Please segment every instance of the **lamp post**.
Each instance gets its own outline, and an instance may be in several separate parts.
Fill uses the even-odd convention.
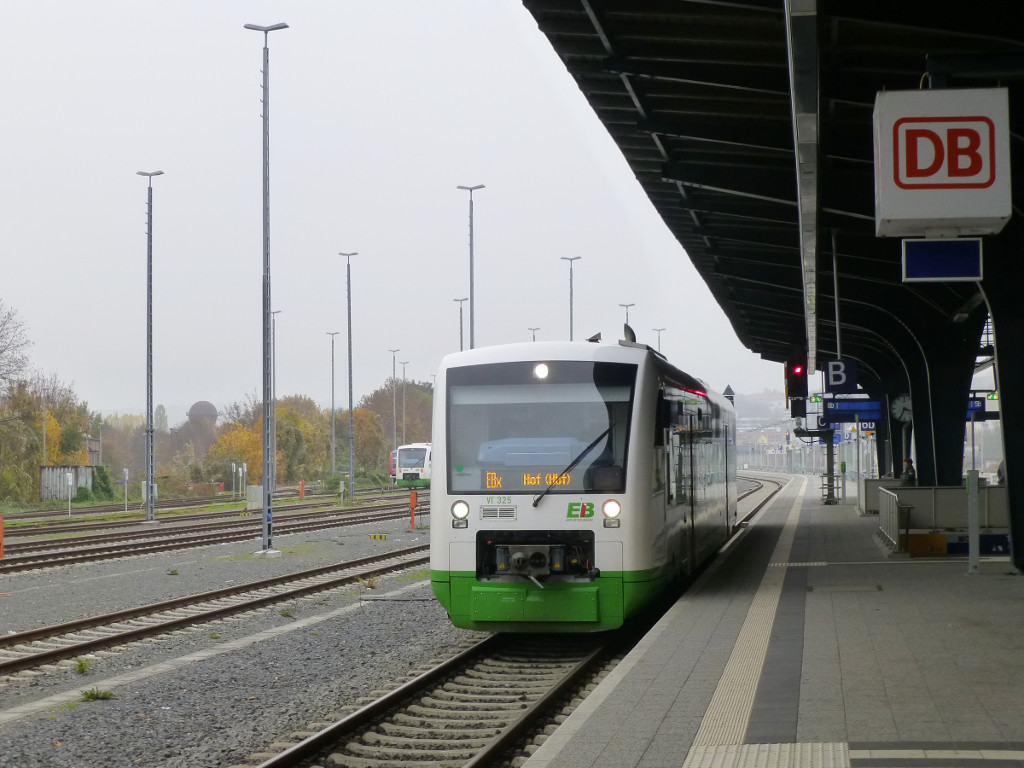
[[[348,400],[349,422],[349,476],[348,480],[350,499],[354,504],[355,499],[354,446],[353,382],[352,331],[352,306],[351,273],[350,261],[352,256],[358,255],[358,252],[340,252],[338,254],[346,257],[347,314],[348,360]]]
[[[655,328],[651,329],[658,333],[658,351],[661,352],[661,332],[667,329],[663,328]]]
[[[540,329],[540,327],[532,327],[528,328],[532,333],[532,341],[536,342],[536,331]]]
[[[393,448],[396,452],[398,447],[397,438],[397,411],[396,388],[396,354],[399,349],[391,349],[390,351],[393,356],[393,372],[392,379],[393,401]]]
[[[464,351],[463,338],[463,302],[467,301],[468,297],[466,298],[457,298],[452,300],[459,303],[459,329],[460,347],[460,351]]]
[[[336,474],[336,451],[335,428],[335,366],[334,351],[335,337],[340,332],[326,332],[331,338],[331,443],[331,478]]]
[[[466,186],[458,185],[457,189],[465,190],[469,192],[469,255],[470,277],[469,308],[470,320],[470,349],[475,348],[475,333],[474,310],[475,303],[474,296],[474,251],[473,192],[485,188],[485,185]]]
[[[622,304],[620,302],[619,306],[625,308],[625,322],[628,326],[629,319],[628,321],[629,315],[629,308],[636,305],[634,304],[636,303]]]
[[[276,407],[277,403],[276,390],[276,314],[280,314],[281,310],[271,311],[271,369],[272,373],[271,378],[272,404],[272,426],[271,430],[272,444],[272,478],[271,493],[276,492],[277,458],[277,452]]]
[[[406,366],[409,361],[400,362],[403,366],[403,444],[407,444],[406,419]]]
[[[569,329],[570,333],[569,340],[573,341],[573,262],[582,258],[582,257],[577,256],[575,257],[560,257],[561,259],[569,262],[570,269],[569,282]]]
[[[155,522],[153,487],[155,470],[153,414],[153,357],[152,350],[153,346],[152,277],[152,207],[153,203],[152,186],[152,177],[164,174],[159,170],[152,172],[138,171],[136,174],[147,178],[147,354],[146,363],[147,379],[146,414],[146,477],[145,500],[146,512],[145,521]]]
[[[47,403],[45,387],[45,381],[42,385],[44,388],[42,392],[43,420],[42,441],[42,466],[48,466],[46,442],[47,442]],[[42,488],[40,488],[40,500],[42,500]]]
[[[262,552],[269,552],[272,547],[272,508],[273,470],[271,430],[272,415],[272,369],[270,239],[269,168],[269,57],[268,39],[269,32],[288,28],[286,22],[267,26],[245,24],[244,28],[264,33],[263,60],[263,99],[262,174],[263,204],[263,269],[262,300],[263,342],[262,346],[263,392],[263,412],[264,422],[262,448],[263,452],[263,511]]]

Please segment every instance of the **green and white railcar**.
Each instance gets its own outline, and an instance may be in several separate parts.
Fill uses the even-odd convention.
[[[692,573],[726,541],[736,523],[735,419],[731,403],[645,345],[623,341],[616,344],[583,342],[534,342],[476,349],[445,356],[439,368],[433,418],[433,482],[431,490],[431,578],[433,589],[455,625],[480,631],[583,632],[615,628],[646,606],[677,579]]]
[[[395,474],[397,486],[413,488],[429,488],[431,484],[432,461],[431,456],[431,443],[415,443],[398,446],[395,462]]]

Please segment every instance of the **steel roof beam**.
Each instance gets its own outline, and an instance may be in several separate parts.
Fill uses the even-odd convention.
[[[785,0],[786,31],[789,64],[793,135],[795,149],[797,196],[799,203],[807,359],[808,371],[816,371],[817,329],[816,303],[817,277],[817,240],[819,207],[818,186],[819,155],[818,142],[819,131],[818,32],[817,0]]]
[[[787,74],[784,68],[774,67],[766,61],[748,65],[731,65],[690,60],[684,61],[658,61],[635,58],[611,57],[604,61],[603,67],[608,73],[630,75],[643,79],[659,80],[784,97],[789,95]]]
[[[751,133],[748,126],[737,125],[735,121],[684,120],[676,118],[660,118],[639,121],[635,127],[642,132],[658,134],[674,138],[748,148],[783,154],[791,158],[793,154],[792,132],[781,127],[764,126],[755,133]]]

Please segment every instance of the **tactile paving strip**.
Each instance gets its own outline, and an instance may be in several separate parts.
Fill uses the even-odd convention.
[[[801,743],[797,744],[760,744],[705,746],[693,746],[681,768],[851,768],[847,743]]]
[[[768,568],[760,583],[725,669],[694,741],[694,746],[737,745],[742,741],[747,728],[770,637],[771,630],[786,574],[786,568]],[[775,562],[785,562],[789,556],[799,520],[802,501],[807,483],[804,479],[790,510],[771,558]]]

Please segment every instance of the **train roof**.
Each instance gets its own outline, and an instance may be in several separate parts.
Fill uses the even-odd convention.
[[[621,340],[616,343],[584,341],[533,341],[483,347],[447,355],[441,361],[439,370],[474,365],[480,365],[523,360],[579,360],[599,362],[632,362],[638,364],[647,359],[657,366],[663,376],[679,387],[705,395],[713,402],[724,407],[732,407],[728,399],[710,389],[704,381],[691,375],[671,364],[661,353],[645,344]]]

